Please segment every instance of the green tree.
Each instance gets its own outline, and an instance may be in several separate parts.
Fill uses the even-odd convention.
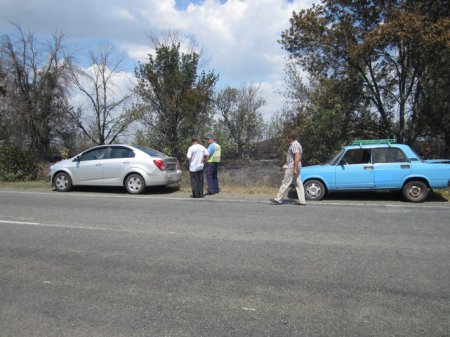
[[[448,59],[449,37],[449,16],[435,15],[441,10],[448,13],[448,3],[444,1],[433,1],[383,0],[367,1],[323,0],[322,4],[299,12],[294,12],[290,21],[291,27],[282,34],[281,43],[291,56],[310,76],[315,83],[330,84],[334,89],[330,91],[330,86],[326,90],[336,96],[333,100],[341,106],[343,128],[351,129],[353,125],[348,122],[362,114],[366,118],[369,111],[373,116],[370,120],[376,120],[376,130],[372,129],[374,125],[370,124],[368,129],[363,130],[368,134],[374,134],[384,137],[395,137],[398,141],[410,143],[425,134],[422,121],[426,120],[428,112],[424,107],[425,98],[434,99],[428,92],[430,77],[430,68],[437,69],[434,65]],[[435,73],[437,83],[441,77],[448,89],[448,80]],[[432,14],[424,9],[432,4],[434,9]],[[342,84],[346,90],[334,90]],[[318,110],[329,111],[325,106]],[[433,101],[433,106],[440,106],[437,102]],[[339,114],[338,109],[332,108]]]
[[[213,72],[199,72],[199,63],[200,55],[194,51],[185,53],[181,51],[181,42],[172,41],[168,43],[163,43],[156,46],[155,55],[149,54],[149,61],[145,64],[140,64],[136,72],[138,83],[135,89],[140,99],[139,109],[141,113],[143,123],[147,127],[150,134],[149,138],[155,141],[153,145],[167,153],[180,157],[184,156],[192,135],[204,133],[211,120],[212,114],[214,88],[218,78]]]

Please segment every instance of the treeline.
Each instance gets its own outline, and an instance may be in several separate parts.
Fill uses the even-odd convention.
[[[323,0],[321,4],[292,14],[289,28],[282,34],[280,43],[291,56],[286,68],[288,77],[287,92],[292,104],[284,114],[290,125],[301,136],[309,162],[320,162],[327,158],[333,149],[356,138],[394,138],[399,142],[430,150],[426,155],[450,157],[450,7],[447,0],[383,0],[365,1]]]
[[[79,55],[71,54],[65,45],[63,35],[55,33],[52,40],[43,43],[36,38],[33,32],[25,31],[21,26],[15,26],[16,34],[2,36],[0,60],[0,141],[5,145],[12,145],[31,152],[38,158],[50,161],[62,152],[67,156],[93,145],[127,142],[153,147],[168,154],[183,158],[194,134],[202,136],[214,132],[224,145],[231,144],[238,146],[238,156],[245,156],[246,146],[262,138],[266,128],[261,111],[264,101],[260,96],[259,86],[250,84],[237,88],[216,89],[218,74],[199,69],[200,55],[193,44],[186,49],[186,40],[180,33],[168,32],[159,37],[151,36],[155,52],[150,54],[147,63],[137,64],[133,77],[123,71],[124,59],[112,45],[105,44],[83,56],[87,59],[82,66],[76,62]]]
[[[55,33],[50,40],[43,42],[17,24],[14,34],[2,35],[0,54],[0,143],[29,151],[42,160],[50,160],[63,151],[65,155],[73,154],[92,145],[125,142],[153,147],[168,154],[183,158],[193,134],[204,135],[212,131],[223,146],[237,149],[237,157],[247,157],[257,142],[266,139],[278,142],[280,155],[285,149],[284,135],[287,130],[294,130],[304,147],[306,163],[324,162],[338,147],[356,138],[393,138],[416,147],[425,144],[430,156],[450,156],[450,21],[448,0],[423,1],[387,0],[364,1],[323,0],[321,4],[292,14],[289,28],[281,34],[279,42],[289,55],[286,65],[285,105],[275,112],[270,123],[263,120],[261,109],[265,103],[258,85],[244,84],[239,88],[217,89],[218,74],[200,68],[200,54],[195,44],[186,45],[186,39],[179,33],[169,32],[159,36],[149,36],[153,47],[146,62],[137,64],[131,79],[124,70],[124,60],[113,46],[106,44],[84,55],[84,62],[66,46],[64,34]]]

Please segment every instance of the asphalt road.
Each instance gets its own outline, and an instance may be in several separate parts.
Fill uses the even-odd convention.
[[[382,336],[450,336],[450,204],[443,202],[416,204],[378,200],[362,202],[339,200],[311,203],[304,207],[289,204],[274,207],[265,200],[222,199],[220,195],[213,199],[197,200],[181,197],[175,193],[133,196],[118,192],[101,193],[82,191],[68,193],[0,190],[0,337],[102,336],[106,337],[163,336]]]

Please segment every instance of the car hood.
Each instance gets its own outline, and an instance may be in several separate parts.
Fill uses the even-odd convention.
[[[55,163],[56,164],[51,165],[51,167],[52,169],[60,167],[65,167],[71,163],[73,162],[74,158],[70,158],[70,159],[63,160]]]
[[[428,160],[425,160],[426,163],[437,164],[450,164],[450,159],[432,159]]]
[[[321,164],[319,165],[305,166],[301,168],[302,171],[307,170],[314,170],[320,168],[322,168],[330,166],[329,164]]]

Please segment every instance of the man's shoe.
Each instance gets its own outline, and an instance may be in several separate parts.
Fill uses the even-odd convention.
[[[307,203],[301,203],[297,201],[297,202],[294,203],[294,205],[303,206],[307,205],[305,204]]]
[[[280,205],[283,203],[281,202],[280,202],[274,199],[270,199],[269,201],[274,205]]]

